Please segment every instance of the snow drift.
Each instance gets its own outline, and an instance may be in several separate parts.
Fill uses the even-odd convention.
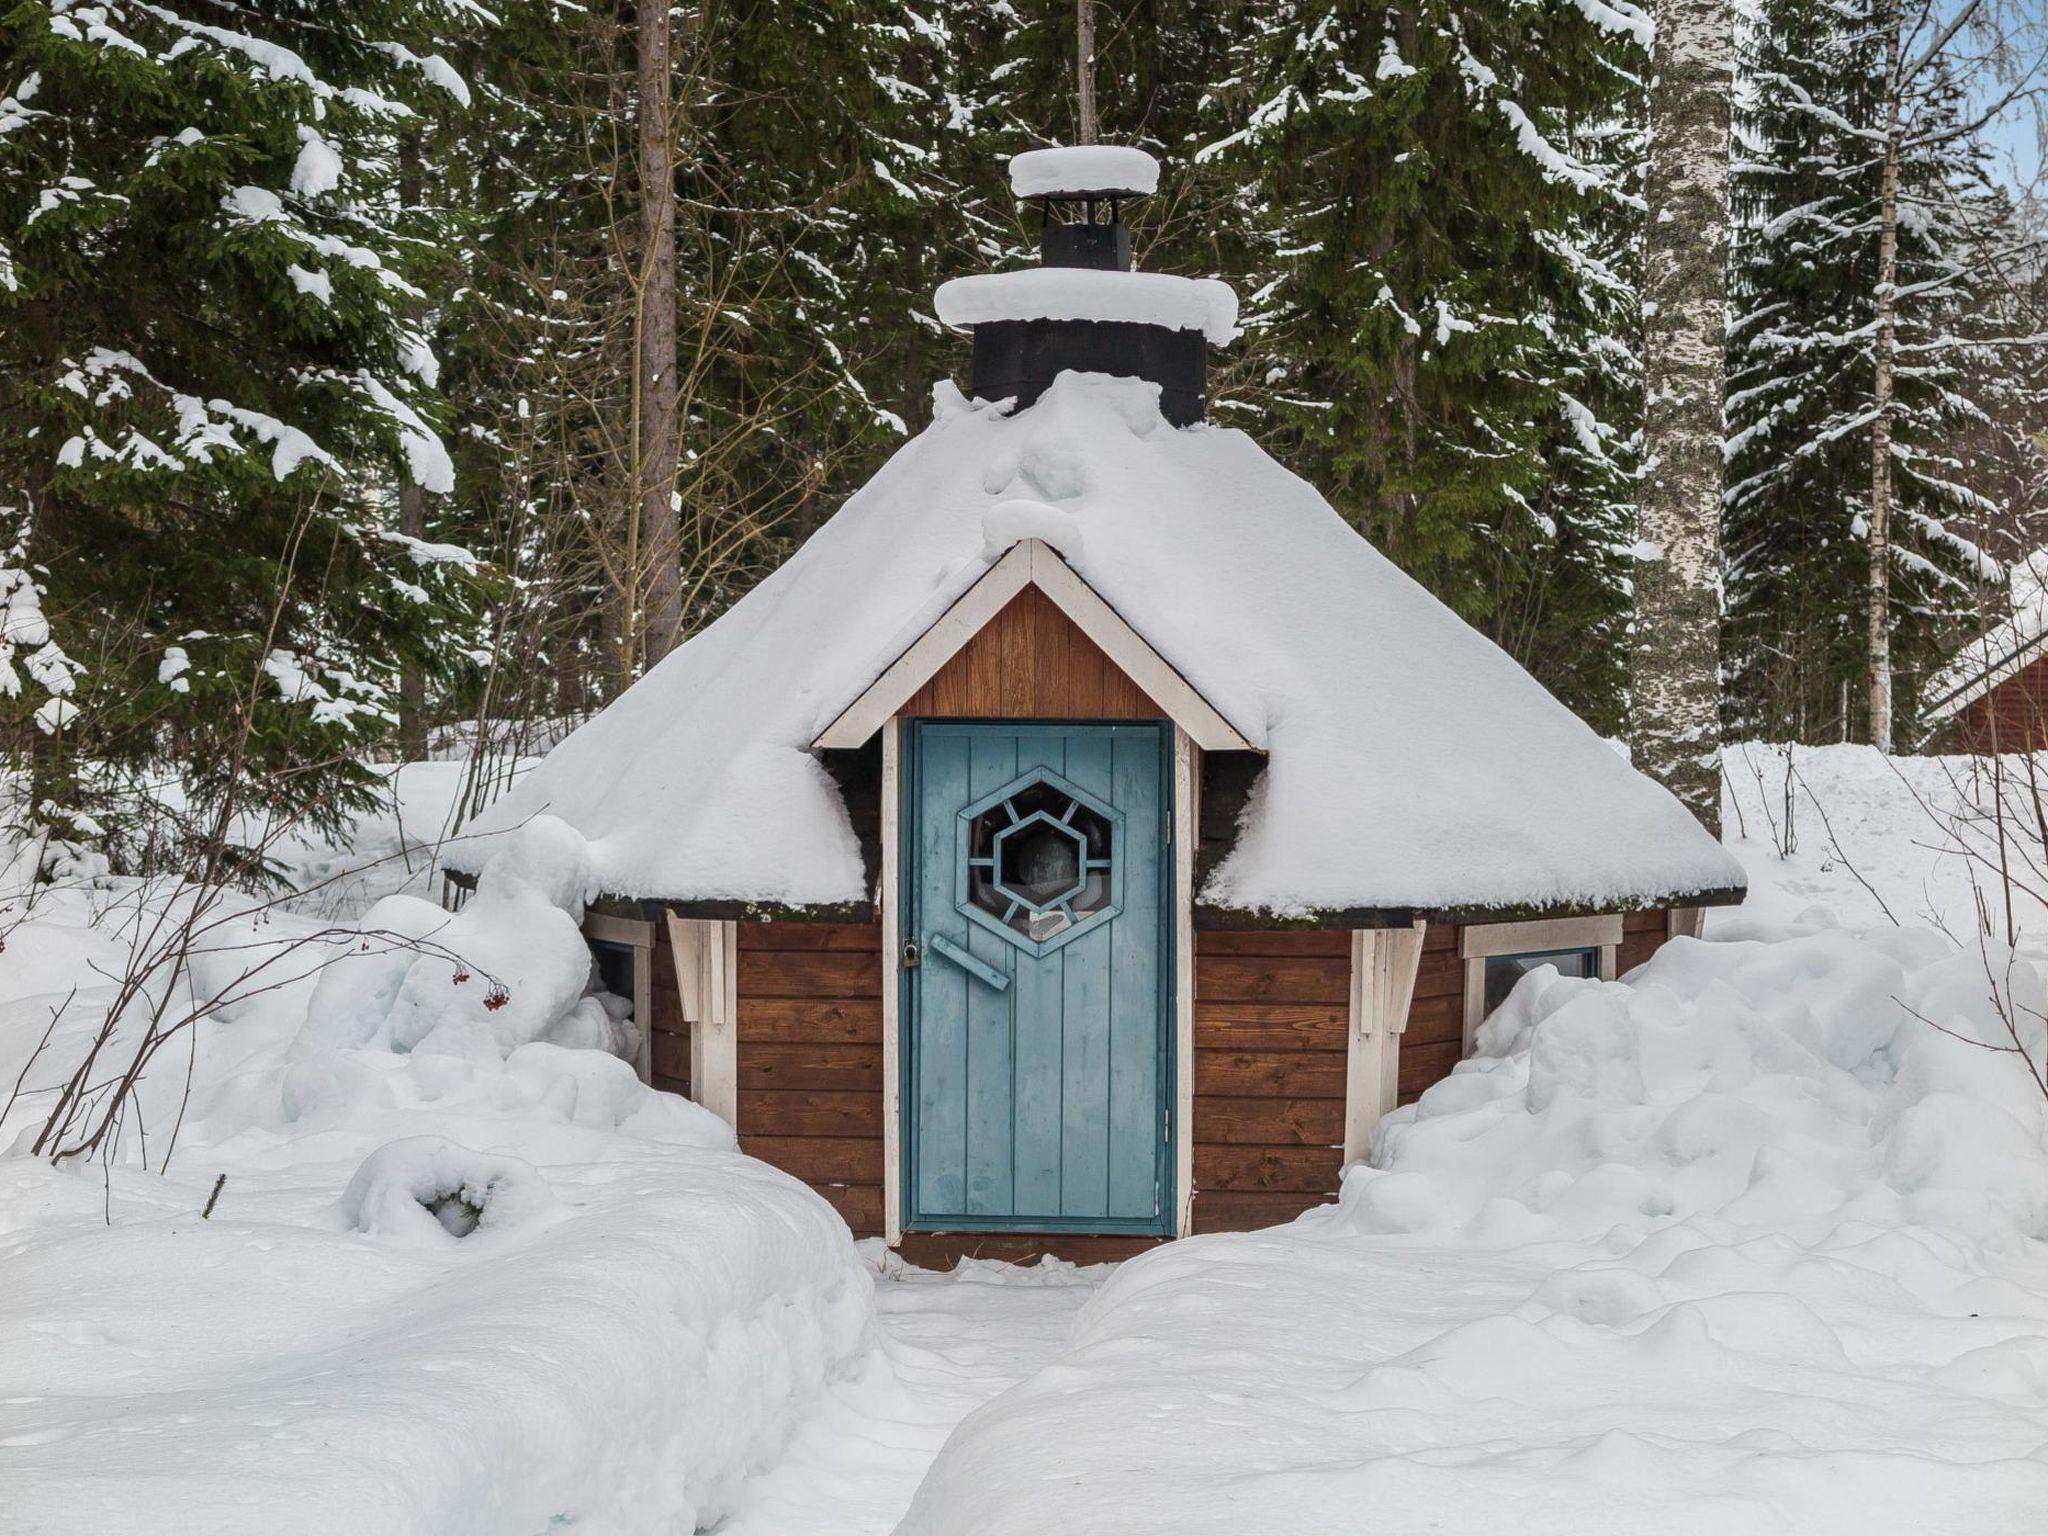
[[[2048,1170],[2042,1093],[2012,1052],[1998,1009],[2011,1010],[2039,1061],[2044,988],[2032,966],[1984,960],[1928,932],[1735,925],[1724,942],[1674,941],[1625,985],[1532,974],[1484,1029],[1479,1056],[1384,1125],[1375,1166],[1353,1170],[1340,1203],[1268,1233],[1193,1239],[1127,1264],[1088,1308],[1066,1357],[968,1419],[940,1455],[901,1529],[905,1536],[955,1532],[1436,1531],[1783,1533],[2035,1533],[2048,1506]]]
[[[872,1283],[836,1213],[802,1184],[737,1152],[729,1128],[691,1103],[644,1087],[611,1047],[626,1044],[590,988],[590,959],[577,934],[588,853],[566,826],[539,822],[514,835],[459,916],[403,896],[382,901],[319,979],[255,997],[193,1036],[190,1100],[168,1177],[137,1166],[145,1132],[154,1159],[183,1099],[185,1051],[152,1083],[112,1169],[0,1158],[0,1442],[8,1462],[0,1523],[11,1536],[42,1532],[493,1536],[555,1529],[664,1536],[716,1522],[873,1343]],[[69,986],[122,961],[119,928],[75,893],[53,893],[10,935],[0,967],[0,1074],[11,1080]],[[194,968],[210,977],[307,936],[311,921],[272,916],[226,928]],[[69,1069],[104,982],[68,1008],[0,1145],[34,1116],[38,1089]]]

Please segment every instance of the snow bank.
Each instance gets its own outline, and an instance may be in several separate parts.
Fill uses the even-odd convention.
[[[941,284],[934,297],[936,314],[944,324],[961,329],[988,322],[1012,320],[1076,320],[1135,323],[1202,332],[1210,344],[1225,345],[1237,336],[1237,297],[1228,284],[1216,279],[1183,277],[1164,273],[1040,267],[962,277]]]
[[[557,1530],[669,1536],[718,1522],[874,1344],[872,1285],[841,1220],[818,1195],[737,1151],[729,1128],[691,1103],[647,1089],[615,1054],[556,1043],[587,1005],[588,956],[568,948],[588,874],[586,849],[569,829],[537,819],[513,837],[459,917],[406,897],[389,898],[324,975],[252,997],[165,1052],[113,1167],[52,1167],[22,1155],[16,1135],[38,1119],[112,991],[87,965],[119,968],[124,935],[75,891],[49,895],[0,950],[0,1071],[11,1083],[69,989],[81,988],[27,1075],[29,1094],[1,1126],[0,1273],[0,1440],[8,1462],[0,1523],[11,1535],[230,1536],[488,1536]],[[312,920],[273,915],[224,928],[198,962],[199,988],[294,943],[315,960],[328,950]],[[163,1177],[138,1165],[145,1144],[155,1161],[181,1112],[177,1155]]]
[[[1124,1266],[1085,1312],[1066,1357],[966,1420],[933,1466],[901,1533],[1344,1531],[1681,1532],[1708,1536],[2034,1533],[2048,1504],[2048,1175],[2043,1096],[2006,1044],[1982,959],[1926,932],[1728,926],[1727,942],[1674,941],[1626,985],[1531,975],[1483,1031],[1478,1057],[1385,1124],[1373,1166],[1353,1169],[1340,1202],[1276,1231],[1188,1240]],[[2022,962],[2001,994],[2039,1057],[2043,982]]]
[[[1156,158],[1142,150],[1125,146],[1089,145],[1053,147],[1022,152],[1009,159],[1009,176],[1013,195],[1021,200],[1053,196],[1098,194],[1149,195],[1157,191],[1159,168]]]
[[[1579,903],[1598,907],[1739,884],[1742,871],[1665,791],[1639,775],[1506,656],[1358,537],[1321,497],[1238,432],[1210,426],[1174,430],[1161,419],[1155,385],[1069,372],[1025,412],[970,405],[942,384],[936,419],[775,573],[566,740],[474,824],[479,839],[450,851],[451,866],[473,868],[501,832],[541,813],[562,817],[589,839],[594,884],[609,892],[661,898],[833,903],[869,900],[858,844],[838,792],[809,743],[984,572],[1009,534],[1049,535],[1083,577],[1270,761],[1232,852],[1209,877],[1202,899],[1226,906],[1278,909]]]
[[[1854,744],[1816,747],[1749,742],[1724,749],[1723,826],[1728,845],[1744,866],[1750,892],[1740,914],[1798,923],[1811,915],[1853,925],[1898,922],[1935,928],[1968,947],[1985,913],[2001,938],[2006,931],[2008,893],[1995,871],[2003,857],[2018,875],[2010,895],[2014,946],[2037,960],[2048,961],[2048,911],[2036,865],[2041,852],[2027,852],[2036,820],[2027,762],[2016,754],[1997,761],[1963,756],[1897,756]],[[2036,759],[2034,777],[2048,783],[2048,754]],[[2005,849],[1993,807],[2004,800]],[[1710,913],[1709,931],[1735,913]]]

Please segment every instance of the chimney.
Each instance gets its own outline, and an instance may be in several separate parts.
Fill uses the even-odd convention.
[[[973,334],[972,394],[987,400],[1013,398],[1020,410],[1034,404],[1062,370],[1143,378],[1160,386],[1162,415],[1176,427],[1204,420],[1208,345],[1235,336],[1236,295],[1222,282],[1132,271],[1130,229],[1121,220],[1125,203],[1156,191],[1159,164],[1145,151],[1118,146],[1091,145],[1026,151],[1009,162],[1013,195],[1039,206],[1041,268],[958,279],[941,286],[935,300],[941,321]]]

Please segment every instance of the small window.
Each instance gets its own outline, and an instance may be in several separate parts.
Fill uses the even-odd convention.
[[[1521,977],[1544,965],[1554,966],[1562,976],[1578,978],[1596,978],[1600,975],[1598,948],[1588,947],[1509,955],[1488,956],[1484,962],[1484,992],[1483,1015],[1490,1015],[1504,1003]]]
[[[635,997],[635,951],[632,946],[611,940],[589,939],[588,943],[598,977],[605,991],[631,1002]]]
[[[967,887],[969,904],[1034,942],[1044,942],[1110,907],[1113,829],[1108,819],[1059,785],[1042,781],[1023,787],[976,816],[968,826]]]

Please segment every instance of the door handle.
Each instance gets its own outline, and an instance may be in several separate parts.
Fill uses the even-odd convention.
[[[941,934],[934,933],[928,938],[926,946],[929,950],[946,958],[976,978],[997,991],[1007,990],[1011,979],[995,967],[985,962]]]

